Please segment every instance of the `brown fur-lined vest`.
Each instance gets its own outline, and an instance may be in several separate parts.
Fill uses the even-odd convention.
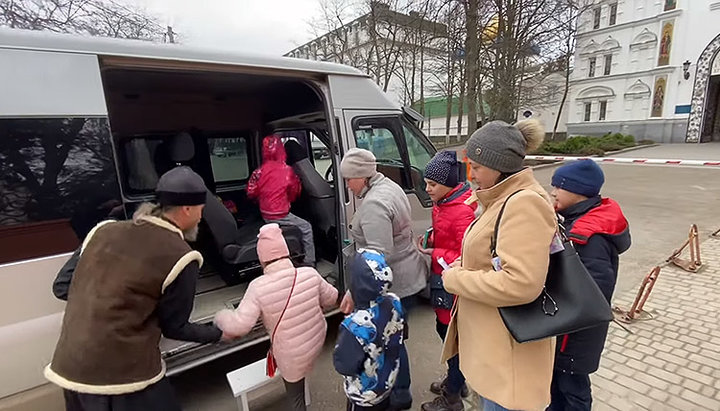
[[[101,223],[90,232],[84,242],[80,258],[72,279],[61,333],[52,362],[45,370],[46,378],[65,389],[84,393],[113,395],[140,391],[164,377],[165,368],[158,345],[161,337],[161,331],[156,314],[157,305],[164,291],[191,261],[202,263],[202,256],[196,251],[192,251],[178,228],[164,220],[153,217],[144,217],[140,225],[130,221]]]

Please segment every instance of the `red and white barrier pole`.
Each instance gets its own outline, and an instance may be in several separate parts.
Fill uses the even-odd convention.
[[[720,167],[720,161],[700,160],[665,159],[631,158],[605,157],[583,157],[561,156],[552,156],[526,155],[525,160],[546,161],[564,161],[562,162],[585,160],[591,160],[600,163],[640,164],[689,166],[697,166]]]

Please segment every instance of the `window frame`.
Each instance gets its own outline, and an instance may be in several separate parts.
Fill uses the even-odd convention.
[[[593,78],[596,76],[597,62],[597,57],[594,56],[589,58],[588,75],[589,78]]]
[[[108,118],[95,116],[73,116],[51,117],[9,117],[0,119],[4,123],[0,126],[9,133],[4,137],[0,148],[7,166],[13,170],[3,175],[2,184],[12,180],[17,183],[6,186],[0,206],[0,265],[56,256],[71,252],[83,241],[90,230],[99,222],[108,218],[123,219],[127,218],[121,183],[119,176],[118,160]],[[91,157],[95,165],[90,173],[72,176],[89,163],[88,151],[92,152]],[[18,182],[17,178],[24,175],[26,170],[35,175],[37,186],[27,181]],[[50,176],[55,177],[54,186],[49,190],[41,187]],[[95,140],[92,148],[86,145],[84,130]],[[16,161],[23,161],[23,166],[8,166],[10,156]],[[49,156],[47,150],[54,146],[62,154]],[[63,122],[83,122],[77,130]],[[75,135],[65,134],[61,129],[66,127],[74,131]],[[26,193],[18,199],[22,205],[14,205],[18,192]],[[21,135],[13,136],[16,128],[24,130]],[[13,144],[14,140],[29,144],[20,146]],[[37,207],[26,208],[31,202],[37,202]],[[24,134],[32,134],[33,138],[28,139]],[[93,125],[93,130],[85,130]]]
[[[609,26],[613,26],[617,24],[618,3],[613,3],[609,5],[610,10],[609,11]]]
[[[583,122],[587,122],[591,121],[592,103],[593,102],[585,102],[584,105],[584,113]]]
[[[403,115],[383,114],[381,115],[363,115],[354,117],[351,123],[353,136],[357,148],[357,138],[356,131],[360,129],[358,125],[364,122],[388,125],[382,127],[391,131],[396,145],[401,158],[403,169],[401,176],[403,180],[401,186],[407,194],[416,194],[425,207],[431,205],[431,201],[423,187],[418,187],[413,184],[411,171],[414,167],[411,163],[407,141],[405,136],[404,127],[413,133],[420,144],[426,150],[431,158],[435,155],[436,151],[422,131],[409,121]],[[422,177],[424,170],[425,169],[419,170]]]
[[[608,54],[604,56],[604,63],[603,74],[606,76],[611,75],[612,66],[613,56],[612,54]]]
[[[241,186],[247,183],[255,168],[253,164],[251,145],[252,138],[248,136],[239,136],[235,133],[214,133],[204,137],[208,152],[208,162],[216,190],[223,188],[225,188]],[[247,162],[248,176],[242,179],[238,179],[219,181],[216,180],[216,173],[212,163],[212,153],[210,150],[209,143],[211,139],[229,139],[232,138],[240,138],[245,140],[245,151]]]
[[[605,121],[607,118],[607,111],[608,101],[606,100],[601,100],[599,103],[599,113],[598,120],[601,121]]]
[[[399,160],[402,164],[402,169],[401,176],[402,180],[401,187],[407,192],[411,191],[411,179],[409,173],[409,157],[407,151],[407,147],[404,146],[404,137],[399,116],[395,115],[365,115],[352,118],[352,135],[356,147],[359,147],[356,131],[361,130],[360,125],[370,124],[371,127],[378,128],[383,128],[389,130],[393,137],[400,158]],[[387,159],[391,161],[396,159]]]
[[[601,7],[597,7],[593,9],[593,29],[596,30],[600,28],[601,24],[601,14],[602,10]]]

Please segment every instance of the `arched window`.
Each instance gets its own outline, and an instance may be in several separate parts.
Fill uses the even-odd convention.
[[[609,87],[596,85],[587,88],[579,92],[576,99],[579,121],[602,121],[612,119],[613,105],[616,95],[613,89]]]
[[[625,116],[629,119],[644,119],[648,118],[648,112],[651,93],[651,89],[649,85],[641,80],[636,80],[626,91],[624,95],[624,104]]]

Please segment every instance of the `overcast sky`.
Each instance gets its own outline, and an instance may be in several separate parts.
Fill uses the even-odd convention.
[[[181,34],[181,42],[192,46],[230,49],[268,54],[281,55],[312,39],[308,23],[319,8],[319,0],[120,0],[126,3],[135,5],[159,18],[160,23],[173,25],[175,31]]]

